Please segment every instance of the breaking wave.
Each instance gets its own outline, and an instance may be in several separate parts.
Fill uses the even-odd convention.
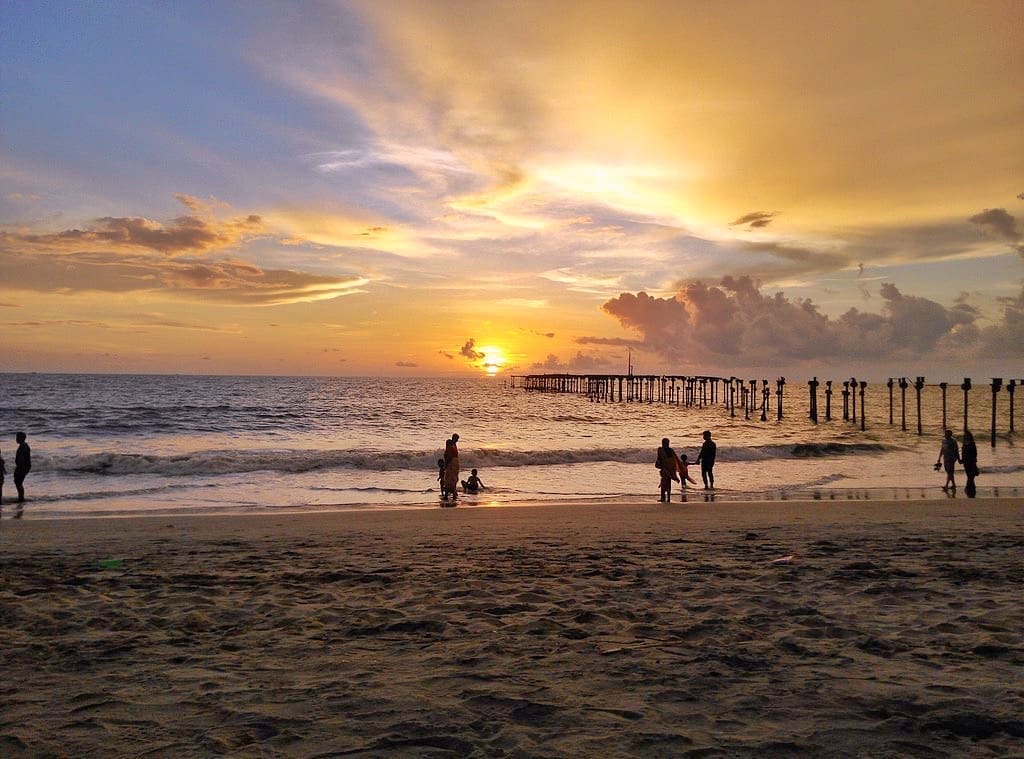
[[[38,456],[37,463],[39,470],[70,474],[194,476],[234,474],[262,471],[297,473],[338,469],[375,471],[435,469],[439,451],[298,450],[238,449],[219,449],[172,455],[103,452],[87,454]],[[461,466],[514,467],[599,463],[654,464],[655,448],[595,448],[528,451],[478,449],[464,452],[460,459]],[[719,448],[718,461],[753,461],[783,458],[799,458],[874,453],[895,448],[887,445],[867,443],[825,443],[821,444],[778,445]]]

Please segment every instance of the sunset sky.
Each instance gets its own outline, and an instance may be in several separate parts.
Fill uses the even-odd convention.
[[[640,371],[684,373],[827,371],[839,365],[879,374],[984,369],[1021,377],[1024,333],[1024,2],[395,2],[363,3],[151,2],[7,2],[0,5],[0,319],[3,370],[384,375],[423,375],[625,370],[627,350]]]

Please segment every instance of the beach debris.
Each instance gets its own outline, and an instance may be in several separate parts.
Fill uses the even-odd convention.
[[[109,559],[102,559],[98,561],[99,567],[106,569],[119,569],[124,567],[124,560],[117,558],[111,558]]]
[[[787,555],[770,561],[769,564],[791,564],[794,560],[794,555]]]

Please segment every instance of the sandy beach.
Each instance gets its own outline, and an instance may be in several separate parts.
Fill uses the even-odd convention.
[[[785,756],[794,755],[1021,756],[1024,731],[1024,501],[959,499],[910,502],[591,504],[229,517],[222,516],[1,522],[0,530],[0,752],[5,756],[201,756],[224,753],[252,756]]]

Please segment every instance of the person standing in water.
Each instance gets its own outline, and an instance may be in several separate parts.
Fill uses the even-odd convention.
[[[0,454],[0,511],[2,511],[3,495],[3,486],[7,472],[6,473],[5,462]]]
[[[22,513],[22,505],[25,500],[25,495],[23,483],[31,469],[31,450],[26,441],[26,435],[23,431],[16,432],[16,440],[18,444],[15,457],[15,465],[13,478],[18,494],[18,501],[19,507],[15,517],[20,517]]]
[[[964,468],[967,480],[965,488],[965,494],[970,498],[974,498],[976,494],[975,478],[979,473],[977,462],[978,453],[976,444],[974,440],[973,435],[970,431],[965,431],[963,437],[963,444],[961,452],[961,458]]]
[[[695,462],[700,465],[702,479],[705,489],[714,489],[714,478],[713,469],[717,453],[717,445],[712,439],[710,430],[704,430],[703,435],[704,441],[698,454]]]
[[[958,445],[951,430],[946,430],[944,436],[935,468],[937,472],[940,466],[944,468],[946,473],[946,481],[942,488],[943,491],[956,491],[956,486],[954,472],[955,466],[961,459]]]
[[[444,456],[444,489],[450,494],[453,501],[457,499],[457,489],[460,483],[459,476],[459,455],[457,444],[459,437],[458,433],[453,433],[450,439],[446,441]]]
[[[677,464],[678,459],[676,453],[670,446],[669,438],[663,438],[661,446],[657,450],[655,466],[660,470],[660,502],[669,502],[671,498],[671,488],[673,480],[678,481]]]

